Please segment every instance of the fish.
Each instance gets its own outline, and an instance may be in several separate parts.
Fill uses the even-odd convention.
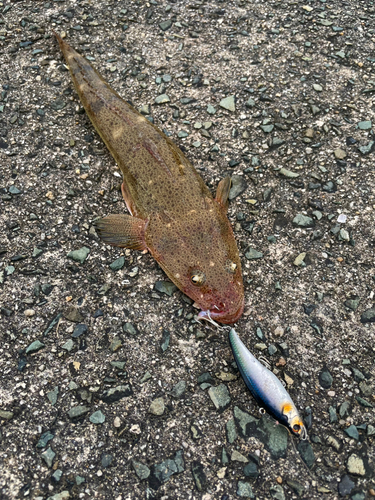
[[[278,378],[270,370],[254,357],[241,340],[235,330],[232,327],[229,332],[229,341],[233,355],[242,377],[246,385],[259,405],[271,414],[276,420],[284,425],[295,435],[297,435],[303,440],[307,440],[307,431],[297,409],[290,396]]]
[[[230,176],[219,181],[215,199],[201,177],[181,150],[161,131],[114,91],[93,66],[58,35],[54,32],[65,59],[78,95],[93,125],[114,158],[123,175],[122,194],[130,214],[114,214],[98,219],[95,224],[98,235],[106,243],[114,246],[149,252],[174,284],[200,307],[198,319],[215,320],[224,324],[235,323],[244,311],[244,293],[240,258],[233,231],[227,216],[231,183]]]

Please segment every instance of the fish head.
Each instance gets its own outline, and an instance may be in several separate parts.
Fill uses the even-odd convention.
[[[150,220],[146,234],[146,243],[152,254],[172,281],[202,309],[198,317],[204,319],[212,319],[221,323],[229,324],[237,321],[242,314],[244,307],[244,294],[240,259],[233,233],[227,218],[222,222],[218,217],[212,221],[204,213],[201,219],[192,217],[184,221],[170,222],[154,230],[154,221]]]
[[[290,403],[285,403],[282,410],[283,417],[293,434],[297,435],[303,440],[307,440],[307,431],[305,426],[297,410],[294,405]]]

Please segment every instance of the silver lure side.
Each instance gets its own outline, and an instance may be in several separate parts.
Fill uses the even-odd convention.
[[[297,435],[303,440],[307,439],[307,431],[299,414],[290,396],[280,381],[274,374],[252,355],[240,339],[234,328],[229,331],[229,340],[235,360],[246,385],[258,403],[262,406],[275,418],[290,429],[293,434]]]

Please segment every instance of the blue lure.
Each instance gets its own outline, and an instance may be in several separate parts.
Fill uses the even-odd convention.
[[[229,331],[229,341],[237,365],[246,385],[258,403],[265,409],[278,421],[289,428],[294,435],[298,435],[303,440],[307,439],[307,431],[299,414],[290,396],[280,381],[274,374],[252,355],[240,339],[234,328]]]

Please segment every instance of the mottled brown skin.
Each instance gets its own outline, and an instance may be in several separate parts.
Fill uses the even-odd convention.
[[[131,215],[111,215],[97,222],[98,233],[104,241],[113,245],[142,250],[147,248],[171,280],[201,307],[200,317],[205,318],[211,317],[222,323],[234,323],[243,313],[244,296],[240,261],[237,247],[231,227],[226,215],[230,178],[224,179],[219,183],[217,195],[214,199],[202,179],[182,152],[171,140],[110,88],[90,63],[56,35],[81,101],[94,126],[107,146],[122,172],[124,179],[122,189],[124,198]]]

